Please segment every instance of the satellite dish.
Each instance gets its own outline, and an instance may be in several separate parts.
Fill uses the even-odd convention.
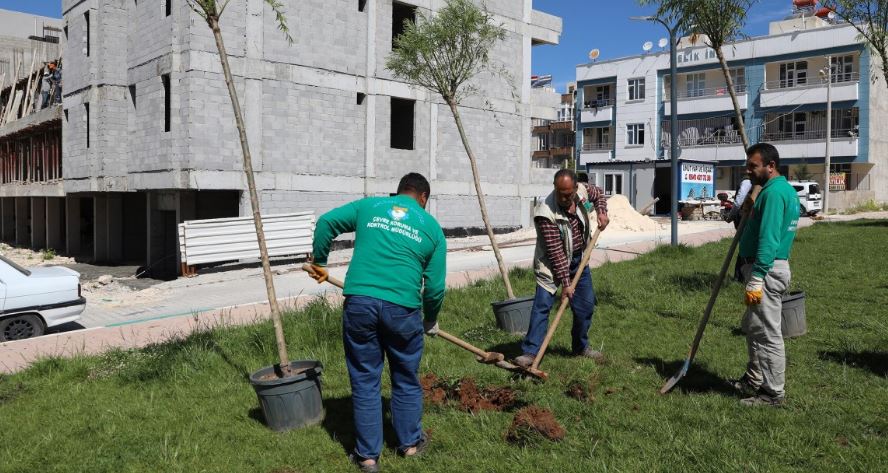
[[[644,43],[642,47],[645,52],[646,52],[650,51],[653,47],[653,43],[650,41],[648,41]]]
[[[595,61],[600,55],[600,51],[597,47],[596,49],[592,49],[589,53],[588,56],[590,60]]]
[[[833,20],[836,18],[836,14],[835,11],[830,10],[827,16],[829,20]]]
[[[663,48],[664,48],[668,45],[668,41],[667,38],[661,38],[658,42],[658,47]]]

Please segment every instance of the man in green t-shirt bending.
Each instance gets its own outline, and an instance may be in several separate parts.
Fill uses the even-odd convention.
[[[443,232],[435,218],[424,210],[430,195],[430,184],[421,174],[411,173],[401,178],[396,195],[388,197],[368,197],[337,208],[321,216],[316,225],[313,246],[313,276],[319,283],[327,280],[326,266],[331,242],[342,233],[355,232],[355,247],[344,286],[343,337],[347,367],[351,381],[356,444],[352,459],[363,472],[377,472],[383,439],[383,418],[380,386],[384,357],[388,357],[391,376],[391,408],[392,422],[399,444],[398,452],[406,457],[423,453],[428,441],[421,428],[423,392],[417,375],[423,348],[423,332],[433,337],[438,332],[437,317],[444,299],[446,270],[446,243]]]

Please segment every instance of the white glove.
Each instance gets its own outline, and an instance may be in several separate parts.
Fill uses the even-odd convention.
[[[439,330],[439,326],[437,321],[424,321],[423,324],[425,335],[430,337],[434,337],[438,334]]]
[[[745,301],[746,305],[756,305],[761,303],[763,296],[763,278],[756,276],[752,276],[748,282],[745,291]]]

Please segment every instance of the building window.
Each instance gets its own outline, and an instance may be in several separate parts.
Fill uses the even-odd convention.
[[[800,62],[795,62],[780,64],[779,74],[780,88],[786,88],[804,85],[807,85],[807,61],[798,61]]]
[[[366,95],[365,93],[358,92],[356,95],[356,104],[359,105],[363,105]]]
[[[705,73],[692,73],[687,75],[686,81],[687,97],[702,97],[705,93]]]
[[[169,132],[171,129],[171,104],[170,81],[170,75],[165,73],[162,77],[164,108],[164,132]]]
[[[366,5],[366,0],[358,0],[358,11],[360,12],[364,12]]]
[[[736,92],[741,93],[746,92],[746,85],[745,68],[736,68],[730,70],[730,76]]]
[[[831,75],[833,83],[840,82],[845,82],[853,80],[854,72],[854,58],[851,54],[844,56],[831,57]]]
[[[172,11],[172,1],[174,0],[165,0],[165,16],[170,16]]]
[[[396,38],[402,34],[406,30],[406,21],[415,22],[416,12],[416,7],[414,6],[397,2],[393,2],[392,9],[392,46],[394,49]]]
[[[90,147],[90,103],[84,103],[84,116],[86,135],[86,148]]]
[[[136,109],[137,102],[136,101],[136,86],[137,85],[133,84],[128,86],[129,93],[131,101],[132,107],[134,109]]]
[[[644,145],[645,141],[644,138],[645,124],[627,124],[627,145],[634,145],[639,146]]]
[[[88,58],[90,55],[90,17],[89,12],[85,12],[84,14],[86,42],[85,47],[85,54]]]
[[[645,78],[639,78],[635,79],[628,79],[628,100],[632,101],[637,100],[643,100],[645,97]]]
[[[623,193],[623,173],[604,173],[604,192],[606,196],[610,196]]]
[[[598,184],[598,178],[597,180],[598,173],[594,172],[587,173],[588,177],[588,184],[591,185],[597,186]]]
[[[390,122],[391,126],[390,143],[391,148],[397,149],[410,150],[414,150],[414,111],[415,101],[391,97],[391,113]]]

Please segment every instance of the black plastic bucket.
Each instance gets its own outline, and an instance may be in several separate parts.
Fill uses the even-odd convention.
[[[529,327],[534,298],[533,296],[510,299],[505,301],[495,302],[491,303],[496,320],[497,327],[503,330],[516,335],[526,335]]]
[[[792,292],[782,296],[782,317],[781,330],[784,338],[792,338],[801,336],[806,334],[807,330],[805,306],[805,292]]]
[[[280,432],[317,424],[324,420],[325,413],[322,402],[320,377],[323,367],[320,361],[304,360],[289,363],[294,372],[303,370],[294,376],[283,378],[274,377],[267,380],[263,378],[275,372],[274,366],[264,368],[250,375],[250,380],[255,390],[267,425],[270,429]]]

